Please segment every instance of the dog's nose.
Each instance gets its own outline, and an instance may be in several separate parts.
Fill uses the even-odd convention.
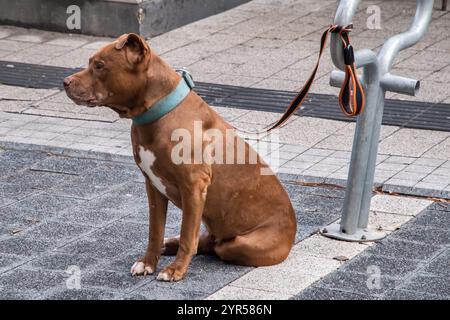
[[[63,80],[63,84],[65,88],[68,88],[69,87],[71,82],[72,82],[72,77],[70,76],[68,77],[67,77]]]

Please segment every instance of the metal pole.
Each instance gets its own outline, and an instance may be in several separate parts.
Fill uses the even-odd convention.
[[[394,36],[387,40],[378,54],[379,65],[381,74],[392,78],[394,86],[385,85],[385,89],[380,89],[379,101],[376,110],[377,113],[373,125],[370,151],[367,170],[366,180],[366,184],[363,195],[361,207],[361,214],[359,222],[359,228],[365,228],[368,224],[368,217],[373,190],[373,185],[379,141],[381,127],[384,108],[385,92],[398,85],[406,85],[411,79],[397,77],[393,78],[389,73],[393,63],[400,51],[412,46],[420,40],[427,31],[431,19],[433,7],[433,0],[418,0],[416,12],[414,18],[408,31]],[[415,83],[408,83],[409,86],[413,87],[415,94],[418,90],[419,86],[419,81],[411,80]]]
[[[363,80],[366,94],[366,105],[365,110],[357,119],[351,159],[342,216],[340,224],[333,224],[322,229],[322,234],[329,237],[349,241],[370,241],[380,239],[386,234],[367,227],[370,209],[370,202],[373,192],[373,185],[377,153],[383,113],[386,90],[405,94],[414,95],[418,92],[420,85],[419,81],[389,74],[390,69],[395,58],[400,51],[417,43],[424,35],[431,19],[433,0],[417,0],[416,14],[408,31],[391,37],[385,44],[377,56],[374,52],[368,49],[361,50],[355,53],[356,64],[358,68],[363,66],[364,74]],[[336,13],[335,24],[342,25],[350,24],[353,16],[356,11],[359,0],[341,0]],[[330,47],[333,62],[338,69],[344,69],[342,44],[336,35],[332,35],[332,41]],[[335,86],[340,86],[344,74],[340,71],[332,71],[330,83]]]

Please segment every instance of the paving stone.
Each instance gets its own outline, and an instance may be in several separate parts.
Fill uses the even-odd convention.
[[[353,259],[344,264],[344,265],[340,270],[344,272],[348,271],[353,272],[364,273],[368,273],[369,268],[373,267],[377,267],[380,271],[382,276],[386,276],[398,278],[403,278],[414,271],[420,266],[420,262],[414,260],[410,260],[398,257],[392,258],[381,256],[366,254],[364,253],[359,255]]]
[[[391,257],[395,258],[401,256],[416,260],[425,260],[430,258],[440,250],[440,247],[433,245],[400,240],[401,239],[395,239],[387,238],[376,245],[366,250],[366,254],[382,255],[387,257]]]
[[[449,225],[450,221],[450,216],[449,212],[436,210],[428,210],[421,214],[414,220],[414,225],[437,228],[441,229],[446,230]]]
[[[80,289],[61,289],[47,296],[46,295],[46,299],[51,300],[108,300],[115,299],[115,295],[107,290],[95,289],[88,289],[82,288]]]
[[[10,254],[6,255],[7,254],[2,254],[0,257],[0,273],[2,273],[8,270],[16,267],[24,263],[28,259],[23,256],[18,255],[14,254]]]
[[[64,209],[70,209],[79,204],[83,202],[82,201],[75,199],[51,196],[43,193],[39,193],[28,197],[20,202],[16,202],[4,208],[4,214],[0,220],[6,222],[13,222],[15,218],[18,223],[20,218],[21,224],[28,224],[32,220],[39,220],[48,219]]]
[[[417,160],[413,162],[414,165],[427,166],[433,167],[437,167],[441,165],[446,161],[441,159],[425,158],[418,158]]]
[[[46,255],[38,258],[26,264],[26,268],[36,268],[59,271],[67,271],[68,267],[74,265],[79,267],[82,271],[98,263],[98,260],[88,256],[69,254],[54,253],[52,254]]]
[[[388,195],[376,195],[372,198],[371,205],[371,210],[374,211],[386,212],[399,214],[410,215],[415,215],[417,214],[433,202],[428,200],[412,198],[392,196]]]
[[[401,129],[385,139],[381,142],[379,147],[380,153],[393,155],[415,157],[419,157],[433,146],[448,137],[447,133],[435,131],[432,134],[428,131],[413,129]],[[433,161],[421,163],[423,164],[428,163],[429,166]],[[399,144],[398,141],[405,141],[405,143]],[[418,164],[416,160],[415,164]]]
[[[176,285],[170,286],[162,286],[155,283],[156,281],[149,284],[142,287],[136,290],[132,293],[125,296],[125,299],[132,299],[134,300],[139,297],[142,299],[155,300],[199,300],[204,299],[207,295],[206,293],[199,291],[195,291],[195,287],[193,290],[182,290],[178,289]]]
[[[166,288],[176,288],[177,290],[181,290],[198,291],[200,287],[202,292],[207,292],[211,293],[216,291],[242,276],[254,268],[228,264],[218,259],[218,257],[206,255],[200,255],[194,257],[186,275],[186,277],[182,282],[172,283],[158,282],[158,285]],[[165,267],[162,264],[161,267]]]
[[[106,258],[112,259],[117,256],[121,254],[125,251],[130,249],[129,244],[123,244],[119,238],[115,241],[106,241],[91,239],[83,238],[72,243],[59,248],[58,247],[58,251],[63,253],[79,255],[87,255],[96,258],[101,259]],[[137,243],[134,247],[140,246]],[[140,245],[144,248],[143,244]]]
[[[292,300],[372,300],[377,299],[377,296],[373,296],[365,294],[335,290],[328,288],[318,287],[314,285],[304,290],[300,293],[289,299]]]
[[[64,273],[39,270],[28,270],[19,268],[11,271],[0,276],[0,286],[7,290],[22,292],[32,292],[41,293],[51,289],[54,287],[65,283],[67,277]]]
[[[96,271],[91,271],[84,274],[82,272],[81,285],[83,286],[92,287],[96,287],[111,288],[125,292],[130,291],[145,284],[146,284],[156,280],[152,277],[133,277],[128,273],[122,272],[122,273],[105,270],[100,270]]]
[[[247,288],[237,287],[230,285],[221,289],[205,299],[210,300],[287,300],[290,296],[290,294],[281,292],[260,290]]]
[[[320,278],[321,276],[300,274],[289,268],[273,268],[269,270],[266,268],[260,267],[242,276],[231,284],[233,286],[244,288],[266,291],[273,291],[293,295],[310,285]]]
[[[392,238],[418,242],[430,244],[435,245],[450,245],[450,233],[446,230],[427,227],[423,227],[409,224],[404,226],[398,231],[393,234]]]
[[[403,289],[411,291],[426,292],[424,293],[434,294],[443,298],[448,299],[450,298],[450,286],[448,285],[450,282],[450,278],[446,277],[438,276],[439,277],[424,275],[420,275],[420,274],[410,279],[405,285],[403,285],[398,289]]]
[[[430,274],[436,275],[440,275],[444,277],[449,278],[450,276],[450,250],[448,249],[442,253],[430,262],[423,270],[424,271]]]
[[[298,246],[295,246],[293,250],[303,252],[306,254],[320,257],[333,258],[340,256],[345,256],[351,258],[368,248],[368,244],[364,244],[351,242],[342,242],[336,243],[336,241],[319,235],[314,235],[302,241]]]
[[[85,233],[89,232],[93,228],[85,226],[78,226],[64,223],[54,222],[44,222],[38,224],[33,228],[22,234],[23,236],[28,237],[34,239],[39,239],[51,241],[58,241],[66,242]]]
[[[387,163],[392,163],[401,164],[405,165],[410,164],[417,160],[417,158],[413,157],[392,156],[391,156],[384,161]]]
[[[411,219],[412,217],[410,216],[378,212],[370,212],[369,219],[369,226],[382,230],[387,231],[394,231],[398,229],[402,225]]]
[[[37,299],[41,298],[41,294],[33,294],[15,291],[9,291],[4,290],[0,291],[0,300],[26,300]]]
[[[443,297],[436,295],[414,291],[401,290],[397,290],[393,289],[395,290],[390,290],[386,292],[382,295],[382,299],[389,300],[440,300],[444,299]]]
[[[64,46],[74,48],[80,47],[88,42],[88,39],[87,39],[83,37],[79,37],[71,35],[65,36],[66,37],[57,38],[50,41],[46,42],[46,44],[61,46]]]
[[[438,185],[435,183],[431,183],[419,182],[419,183],[415,185],[411,191],[412,196],[413,195],[422,196],[442,198],[446,198],[445,193],[446,192],[439,189],[443,187],[443,186]]]
[[[30,256],[45,252],[55,247],[55,243],[49,241],[45,241],[32,239],[27,239],[23,237],[17,236],[18,237],[8,238],[0,241],[0,252],[10,254],[17,254],[26,256]]]
[[[372,286],[370,280],[370,274],[363,274],[351,272],[337,271],[323,278],[319,281],[314,284],[317,286],[337,290],[348,291],[368,295],[374,295],[381,294],[395,287],[395,280],[387,277],[382,276],[378,278],[379,282],[379,286],[376,284]]]

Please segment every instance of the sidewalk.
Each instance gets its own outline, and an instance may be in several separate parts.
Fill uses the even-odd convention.
[[[292,1],[280,7],[275,1],[253,1],[245,5],[186,26],[149,40],[151,46],[173,65],[187,67],[198,81],[276,89],[292,90],[300,88],[309,73],[317,56],[319,33],[333,18],[335,7],[335,1]],[[131,124],[126,120],[119,120],[113,112],[102,108],[88,109],[76,106],[59,90],[28,89],[18,87],[0,86],[0,110],[10,112],[0,114],[0,139],[4,141],[48,145],[124,155],[131,154],[128,129]],[[402,128],[394,126],[383,126],[375,182],[386,185],[386,190],[407,193],[429,194],[435,196],[450,197],[450,132],[445,132]],[[280,132],[281,171],[291,173],[330,179],[346,179],[355,124],[345,122],[295,116]],[[450,38],[446,31],[450,26],[448,13],[436,10],[427,37],[414,47],[402,52],[392,73],[418,78],[423,83],[419,96],[414,98],[388,93],[390,98],[450,103],[450,92],[447,85],[450,69],[447,49],[450,43]],[[18,28],[0,27],[1,47],[0,58],[4,60],[72,67],[85,65],[89,56],[99,47],[114,39],[67,35],[38,31],[29,31]],[[385,38],[397,30],[408,26],[414,7],[414,1],[376,1],[382,9],[382,30],[366,30],[367,2],[362,5],[355,19],[355,30],[351,33],[355,47],[379,48]],[[280,114],[215,107],[217,111],[238,128],[253,129],[264,126],[278,118]],[[328,85],[331,64],[328,52],[322,62],[318,78],[311,92],[336,94],[337,90]]]
[[[450,212],[448,204],[434,203],[430,200],[377,194],[372,201],[371,225],[392,234],[378,244],[334,241],[316,234],[318,230],[339,218],[344,193],[342,188],[304,186],[301,181],[292,176],[282,178],[297,213],[298,229],[296,244],[287,260],[278,266],[255,268],[243,267],[226,264],[214,256],[195,256],[185,279],[177,283],[156,282],[154,274],[147,277],[131,277],[129,270],[134,261],[143,255],[146,247],[148,224],[147,202],[143,180],[131,157],[114,157],[78,151],[77,156],[59,155],[65,150],[52,148],[45,151],[33,151],[34,146],[24,146],[20,151],[8,148],[0,153],[0,299],[266,299],[313,298],[346,299],[413,298],[450,299],[450,293],[448,269],[450,242],[447,226],[449,222]],[[165,236],[177,235],[180,227],[181,212],[176,207],[169,206]],[[380,270],[381,284],[373,289],[367,286],[368,266],[377,266]],[[70,287],[70,274],[78,269],[81,289]],[[161,257],[157,272],[169,262],[174,257]]]
[[[444,267],[448,262],[450,243],[447,230],[449,212],[447,204],[433,202],[429,197],[450,199],[450,132],[382,126],[375,181],[382,193],[373,197],[371,223],[393,234],[378,244],[355,244],[329,240],[313,233],[339,218],[355,127],[354,123],[296,116],[280,131],[280,144],[270,151],[258,150],[268,159],[271,152],[278,152],[281,164],[279,174],[295,205],[299,223],[298,241],[289,259],[277,267],[252,269],[226,265],[212,257],[196,256],[186,281],[179,284],[165,284],[154,281],[154,277],[134,279],[129,276],[129,269],[134,259],[142,255],[147,235],[147,214],[142,181],[131,158],[130,123],[105,108],[90,109],[76,106],[59,89],[34,89],[0,85],[0,298],[103,298],[138,299],[177,298],[181,299],[316,298],[450,298],[449,276]],[[295,0],[254,0],[246,4],[218,15],[207,18],[149,40],[150,45],[172,65],[187,67],[197,81],[270,89],[298,90],[309,75],[317,56],[321,32],[333,19],[337,1]],[[442,108],[450,108],[450,34],[450,13],[436,10],[426,38],[415,46],[401,53],[395,63],[394,74],[417,78],[423,84],[417,98],[388,93],[389,98],[442,103]],[[0,60],[66,67],[85,66],[89,57],[100,47],[114,39],[54,33],[0,26]],[[354,20],[355,30],[350,34],[355,48],[379,48],[388,36],[407,28],[414,11],[415,1],[364,1]],[[277,120],[281,114],[213,106],[215,110],[235,127],[252,130]],[[339,90],[328,85],[332,64],[327,50],[311,92],[336,95]],[[83,273],[83,291],[66,290],[66,270],[69,265],[79,265]],[[383,290],[367,291],[366,268],[373,264],[379,266],[383,276]],[[377,3],[382,11],[382,30],[368,30],[366,7]],[[171,207],[168,234],[176,234],[179,226],[179,212]],[[301,184],[307,181],[330,183],[338,186],[307,187]],[[404,264],[392,260],[393,255],[405,258]],[[169,260],[161,259],[160,268]],[[390,191],[403,196],[387,195]]]

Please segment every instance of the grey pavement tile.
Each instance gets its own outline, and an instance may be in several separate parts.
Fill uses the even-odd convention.
[[[423,270],[423,271],[427,273],[436,275],[440,275],[444,277],[450,278],[450,249],[448,249],[442,253],[431,261]]]
[[[134,245],[139,245],[146,242],[148,238],[148,226],[144,224],[140,224],[131,222],[117,221],[103,228],[95,231],[90,234],[90,238],[91,237],[100,241],[119,241],[123,244],[127,244],[130,248]]]
[[[66,197],[73,197],[81,199],[90,200],[100,196],[112,190],[121,183],[113,184],[108,184],[107,181],[91,181],[94,180],[90,177],[78,177],[62,185],[57,187],[56,187],[51,190],[55,195]]]
[[[443,299],[447,300],[446,298],[441,296],[415,291],[400,290],[394,289],[395,290],[390,290],[386,292],[382,295],[382,299],[385,300],[443,300]]]
[[[56,244],[53,242],[33,239],[29,239],[22,237],[20,235],[5,239],[0,241],[0,252],[2,253],[23,255],[26,256],[31,256],[39,254],[54,248]]]
[[[13,291],[1,290],[0,293],[0,300],[26,300],[37,299],[42,298],[42,296],[38,294],[27,293],[11,290]]]
[[[442,211],[430,208],[429,208],[417,216],[418,217],[414,220],[414,224],[421,226],[438,228],[442,229],[447,230],[450,225],[450,211]]]
[[[379,298],[376,296],[352,292],[345,291],[335,290],[328,288],[318,287],[314,285],[304,290],[290,299],[291,300],[375,300]]]
[[[44,255],[27,263],[25,266],[28,269],[34,268],[35,269],[44,269],[58,271],[65,271],[71,266],[78,266],[82,271],[95,265],[98,263],[98,260],[92,257],[88,256],[71,254],[52,253],[47,255]]]
[[[0,208],[8,205],[13,203],[14,202],[18,200],[15,200],[7,198],[2,198],[4,197],[0,198]]]
[[[92,230],[92,227],[82,226],[56,222],[43,222],[38,224],[33,228],[20,234],[24,237],[27,237],[33,239],[39,239],[51,241],[66,242],[72,239],[80,236]]]
[[[370,274],[363,274],[351,272],[337,271],[326,276],[314,284],[317,286],[338,290],[353,292],[361,294],[370,295],[376,295],[381,294],[389,290],[394,288],[396,284],[395,280],[390,278],[381,276],[377,280],[380,282],[371,286],[370,278]]]
[[[97,227],[106,224],[110,223],[123,217],[127,213],[119,210],[112,209],[108,207],[79,206],[69,210],[66,210],[55,217],[51,220],[75,224],[80,225],[93,226]]]
[[[74,175],[56,172],[48,171],[45,169],[42,170],[40,169],[27,168],[18,172],[14,175],[9,176],[4,179],[5,182],[13,182],[17,184],[24,184],[38,190],[44,190],[49,189],[54,186],[59,186],[67,182],[76,178],[76,176]]]
[[[433,245],[450,245],[450,233],[447,228],[446,230],[427,227],[417,226],[411,223],[402,227],[402,228],[391,235],[391,239],[398,239],[417,242],[422,243]]]
[[[402,172],[420,173],[429,174],[437,168],[437,166],[430,166],[419,164],[413,164],[415,163],[408,165]]]
[[[52,300],[107,300],[116,299],[117,294],[115,294],[107,290],[98,289],[90,288],[83,288],[79,289],[61,289],[46,296],[45,299]]]
[[[450,213],[450,204],[448,203],[435,202],[430,208],[431,209],[439,211],[444,211],[448,213]]]
[[[24,263],[28,259],[30,259],[23,256],[12,254],[2,254],[0,257],[0,273],[2,273],[8,270],[16,267]]]
[[[61,156],[51,156],[36,164],[31,168],[36,169],[54,171],[58,172],[62,172],[76,175],[85,173],[86,171],[90,171],[98,168],[101,164],[101,162],[89,159],[84,159],[76,158]]]
[[[127,300],[200,300],[206,298],[209,294],[204,292],[194,290],[195,288],[187,290],[183,290],[177,289],[176,285],[172,286],[168,286],[160,285],[155,281],[138,289],[134,291],[130,294],[123,296]]]
[[[175,232],[179,231],[181,224],[181,220],[182,214],[181,209],[177,208],[171,203],[169,203],[166,220],[166,234],[170,233],[171,234]],[[140,224],[144,224],[148,225],[149,221],[149,211],[147,205],[141,209],[137,211],[135,211],[131,214],[124,218],[124,220],[134,222]]]
[[[397,258],[365,254],[363,253],[352,259],[344,264],[340,269],[341,271],[346,272],[346,271],[362,273],[367,273],[368,268],[375,266],[379,268],[382,276],[386,276],[398,278],[403,278],[417,269],[422,265],[416,260],[409,260],[404,258],[396,257]]]
[[[29,270],[18,268],[1,275],[0,278],[0,286],[7,290],[28,293],[28,292],[35,293],[42,293],[55,287],[64,284],[67,278],[66,274],[59,272],[53,272],[41,270]]]
[[[94,258],[103,259],[112,259],[117,256],[122,254],[132,248],[128,244],[124,244],[119,237],[114,241],[110,241],[93,239],[89,238],[82,238],[69,244],[62,247],[58,248],[58,252],[70,254],[81,255],[87,255]],[[140,245],[144,248],[144,244]],[[138,245],[134,245],[133,248],[137,246]]]
[[[400,258],[402,257],[405,258],[417,260],[425,260],[430,258],[438,252],[441,248],[441,247],[433,245],[400,240],[401,239],[393,239],[390,237],[388,237],[375,245],[375,246],[368,248],[366,252],[367,254],[382,255],[387,257]]]
[[[91,287],[95,287],[110,288],[124,292],[128,292],[150,282],[155,281],[154,277],[149,276],[145,277],[134,277],[128,272],[116,272],[107,270],[103,270],[99,269],[101,270],[92,271],[82,274],[81,283],[82,286]]]
[[[394,163],[406,165],[404,164],[410,164],[417,160],[417,158],[413,157],[392,156],[391,156],[385,160],[385,162],[390,163]]]
[[[254,268],[227,264],[218,258],[218,257],[210,255],[199,255],[194,257],[186,275],[186,277],[183,281],[174,283],[160,282],[158,280],[158,286],[179,290],[198,291],[198,288],[202,288],[200,291],[211,294],[233,281],[242,276]],[[164,267],[164,264],[159,267]]]
[[[23,198],[32,194],[37,191],[33,187],[33,186],[23,182],[19,184],[11,182],[4,182],[0,181],[0,194],[5,197],[8,198],[15,200]]]
[[[432,294],[439,296],[443,298],[450,299],[450,278],[443,276],[435,276],[423,275],[419,274],[408,280],[410,281],[403,285],[398,289],[405,289],[405,290],[422,292]]]
[[[435,184],[425,183],[421,182],[417,184],[410,190],[412,191],[408,194],[410,194],[418,196],[422,196],[442,198],[448,198],[450,197],[446,197],[445,193],[446,192],[439,189],[440,187]]]
[[[57,213],[65,209],[72,208],[84,202],[81,200],[70,198],[53,196],[45,193],[37,193],[22,200],[3,208],[5,215],[3,216],[6,220],[9,212],[13,215],[12,219],[22,218],[23,219],[35,219],[40,220],[53,217]],[[1,217],[0,221],[5,221]]]

